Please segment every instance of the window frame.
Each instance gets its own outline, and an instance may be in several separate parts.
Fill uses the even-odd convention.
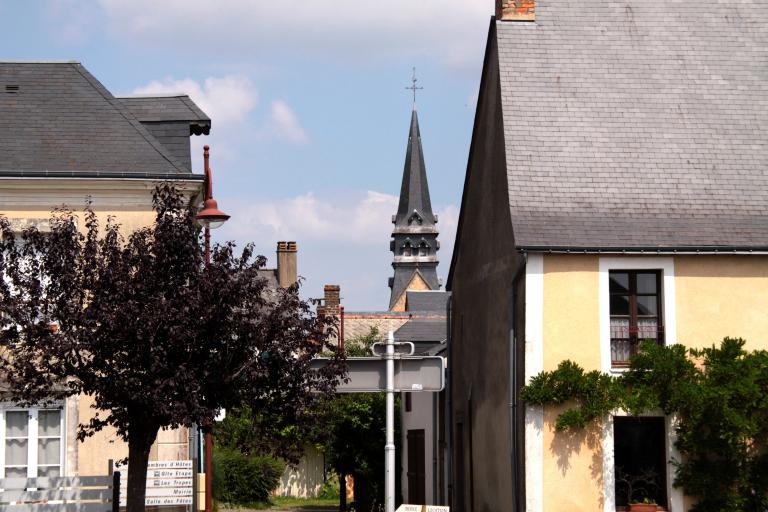
[[[616,445],[618,440],[621,439],[618,432],[617,424],[628,420],[637,424],[647,422],[659,422],[655,424],[661,427],[661,433],[660,444],[653,443],[652,449],[653,451],[652,455],[655,463],[659,465],[662,472],[657,480],[662,496],[656,496],[656,498],[662,498],[655,502],[664,508],[662,510],[667,510],[669,506],[669,496],[667,485],[669,478],[668,474],[670,470],[670,466],[667,461],[667,452],[668,426],[664,416],[646,415],[640,416],[616,415],[611,417],[612,423],[612,427],[614,434],[613,438],[614,458],[614,477],[615,477],[617,465],[616,462],[617,454]],[[627,503],[623,505],[618,505],[616,501],[625,501],[620,498],[631,498],[633,497],[621,496],[617,491],[616,479],[614,478],[614,502],[616,507],[623,507],[622,510],[628,510],[632,499],[627,499]],[[645,455],[649,451],[644,451]],[[626,424],[623,428],[627,429]]]
[[[66,415],[64,405],[53,405],[43,407],[20,407],[13,405],[0,405],[0,478],[5,478],[6,468],[6,416],[8,412],[24,412],[28,413],[27,442],[27,478],[38,478],[38,468],[56,466],[56,464],[39,464],[38,457],[39,440],[56,438],[53,436],[40,436],[38,418],[41,411],[59,411],[59,464],[59,476],[66,476]]]
[[[616,317],[628,317],[628,329],[627,338],[629,345],[629,353],[630,357],[636,353],[639,346],[643,340],[639,339],[639,318],[638,297],[656,296],[656,313],[655,317],[657,321],[656,334],[656,342],[661,345],[665,344],[664,327],[665,320],[662,300],[664,289],[661,269],[610,269],[608,273],[609,277],[609,316],[611,321]],[[638,274],[651,274],[655,275],[656,294],[640,293],[638,289]],[[625,273],[628,277],[627,293],[611,293],[610,288],[610,276],[617,273]],[[628,296],[628,315],[614,315],[611,311],[611,299],[615,296]],[[629,361],[615,360],[611,357],[611,369],[628,368]],[[613,345],[613,337],[611,333],[611,345]],[[644,316],[650,318],[650,314]]]
[[[677,342],[675,295],[675,270],[673,257],[647,256],[632,256],[620,257],[599,257],[599,273],[598,294],[601,364],[602,371],[609,373],[619,373],[626,371],[626,367],[612,366],[611,348],[609,271],[614,270],[660,270],[661,289],[659,294],[661,303],[660,316],[664,326],[664,345],[671,345]]]
[[[673,511],[684,510],[684,497],[682,488],[674,486],[675,470],[674,460],[680,460],[681,456],[675,445],[677,438],[675,431],[678,419],[673,416],[665,416],[662,411],[651,411],[639,415],[643,417],[664,417],[665,431],[665,444],[664,449],[667,462],[666,481],[666,488],[669,510]],[[616,512],[615,479],[615,457],[614,448],[615,444],[614,417],[628,416],[627,411],[619,410],[613,414],[609,415],[603,423],[602,428],[603,496],[603,512]]]

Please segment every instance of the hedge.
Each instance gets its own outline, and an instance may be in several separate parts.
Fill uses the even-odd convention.
[[[246,504],[260,502],[267,502],[271,491],[276,488],[284,469],[284,463],[271,457],[265,456],[247,455],[235,449],[227,448],[218,448],[213,457],[214,471],[214,497],[221,502],[235,504]]]

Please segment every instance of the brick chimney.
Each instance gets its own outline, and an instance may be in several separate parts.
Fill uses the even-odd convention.
[[[326,315],[339,315],[340,311],[340,285],[325,285],[324,290],[323,313]]]
[[[496,0],[496,19],[507,21],[535,21],[535,0]]]
[[[340,285],[324,285],[324,296],[322,304],[317,307],[317,312],[318,316],[333,316],[337,321],[337,330],[334,337],[338,342],[338,348],[344,349],[344,307],[340,305]]]
[[[297,245],[295,241],[281,241],[277,243],[277,276],[279,286],[286,288],[294,284],[298,280],[297,267]]]

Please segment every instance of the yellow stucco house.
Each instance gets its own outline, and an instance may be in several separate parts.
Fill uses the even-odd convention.
[[[151,224],[156,216],[152,210],[152,189],[161,181],[172,181],[191,198],[202,191],[203,175],[192,173],[189,136],[209,133],[211,121],[187,96],[117,98],[106,89],[78,62],[0,62],[0,212],[20,231],[31,224],[45,230],[52,208],[66,204],[77,211],[85,205],[86,195],[91,198],[94,210],[103,219],[111,215],[129,232]],[[107,474],[109,459],[121,459],[127,455],[127,448],[111,429],[106,429],[80,444],[75,437],[77,425],[88,421],[93,414],[88,397],[72,397],[64,403],[46,408],[20,408],[8,403],[0,403],[0,477],[72,476]],[[188,428],[160,432],[150,458],[156,460],[190,460],[194,446]]]
[[[617,491],[620,472],[638,471],[641,465],[652,467],[660,480],[656,500],[664,511],[687,511],[694,499],[673,486],[675,450],[671,420],[660,413],[632,419],[617,413],[577,435],[555,434],[554,424],[558,408],[530,406],[518,399],[519,389],[533,376],[569,358],[588,370],[620,373],[641,339],[694,347],[711,346],[726,336],[746,338],[748,349],[768,348],[768,145],[768,78],[764,71],[768,50],[758,28],[768,25],[768,11],[753,2],[674,2],[650,0],[572,2],[564,0],[497,1],[497,15],[491,20],[455,248],[447,287],[452,293],[449,346],[448,437],[451,445],[452,509],[463,512],[520,511],[537,512],[625,510],[627,499]]]

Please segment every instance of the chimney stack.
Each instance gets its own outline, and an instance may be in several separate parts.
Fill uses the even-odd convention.
[[[277,243],[277,275],[279,287],[286,288],[296,283],[298,278],[297,269],[297,245],[295,241],[281,241]]]
[[[344,307],[340,305],[340,285],[324,285],[324,297],[321,305],[317,306],[317,313],[319,317],[327,316],[328,317],[334,317],[337,322],[336,326],[337,330],[333,337],[337,340],[339,349],[343,350],[344,346]]]
[[[496,19],[506,21],[535,21],[535,0],[496,0]]]
[[[340,285],[324,285],[324,294],[323,311],[325,315],[332,316],[339,315],[340,311]]]

